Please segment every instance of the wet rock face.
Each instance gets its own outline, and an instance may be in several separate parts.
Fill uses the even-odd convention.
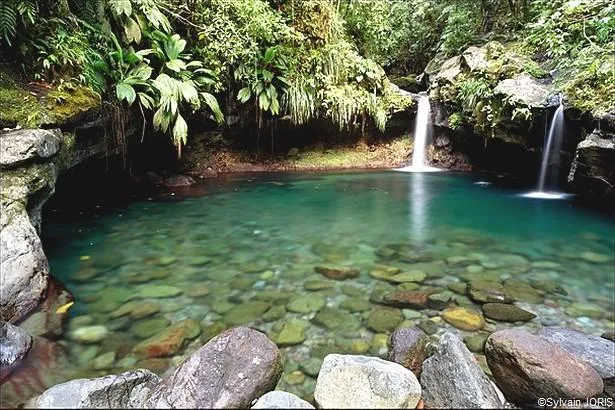
[[[53,156],[60,150],[60,137],[58,131],[41,129],[27,130],[17,130],[6,134],[1,137],[0,152],[0,166],[3,168],[13,168],[38,159],[45,159]]]
[[[568,178],[568,181],[573,184],[576,190],[587,196],[592,197],[609,200],[615,199],[615,134],[611,134],[595,130],[581,142],[578,145]]]
[[[32,346],[32,337],[24,330],[7,322],[0,320],[0,380],[7,376],[10,371],[18,364],[20,360],[24,358]]]
[[[51,387],[29,403],[33,408],[142,408],[146,397],[149,392],[160,380],[158,376],[148,370],[140,369],[116,375],[112,375],[94,379],[77,379]]]
[[[577,358],[559,346],[542,338],[521,330],[504,330],[493,333],[487,340],[485,350],[488,365],[497,383],[507,398],[518,404],[536,404],[539,398],[554,397],[565,399],[583,399],[595,396],[603,391],[603,381],[596,371],[587,363]]]
[[[423,388],[423,397],[428,408],[499,408],[503,406],[497,390],[483,372],[473,356],[460,339],[451,333],[445,333],[440,340],[434,354],[423,363],[423,371],[421,377],[421,384]]]
[[[248,408],[254,400],[275,388],[282,372],[281,355],[276,345],[262,333],[246,327],[238,327],[226,331],[213,339],[183,362],[177,369],[160,383],[151,393],[146,402],[147,408]]]

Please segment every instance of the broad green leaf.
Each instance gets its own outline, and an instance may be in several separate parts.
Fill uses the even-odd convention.
[[[177,59],[180,53],[185,49],[186,45],[186,40],[180,38],[179,34],[174,34],[164,42],[164,49],[167,56],[169,60]]]
[[[182,70],[186,70],[186,65],[182,60],[176,59],[172,59],[174,60],[171,60],[166,63],[166,67],[173,71],[178,73]]]
[[[242,103],[244,103],[248,101],[251,97],[251,91],[249,87],[244,87],[238,92],[237,99]]]
[[[132,86],[123,82],[119,82],[121,83],[116,84],[116,95],[119,101],[126,100],[130,106],[134,101],[136,97],[136,92]]]
[[[268,111],[270,106],[270,102],[269,98],[266,93],[261,93],[258,100],[259,102],[259,107],[264,111]]]
[[[186,122],[181,115],[178,114],[172,131],[174,139],[177,145],[181,144],[185,144],[187,140],[188,127]]]
[[[265,62],[269,63],[274,60],[273,59],[275,56],[277,49],[274,47],[270,47],[265,51],[264,58]]]
[[[142,92],[138,92],[137,94],[140,102],[146,109],[151,110],[155,107],[155,102],[153,98],[147,94],[146,94]]]
[[[262,73],[263,79],[265,79],[267,81],[271,81],[273,78],[273,74],[271,71],[264,69],[263,68],[261,75]]]
[[[128,17],[132,14],[132,5],[130,0],[109,0],[109,5],[114,14],[121,17],[122,13]]]
[[[182,82],[180,87],[181,93],[185,101],[193,103],[196,101],[198,104],[198,92],[197,90],[191,82],[187,81],[183,82]]]
[[[128,18],[124,26],[124,31],[126,38],[129,43],[132,42],[139,44],[141,40],[141,30],[139,26],[132,18]]]
[[[169,129],[170,121],[170,116],[168,112],[167,112],[161,107],[155,112],[153,119],[153,123],[155,130],[161,130],[165,132]]]
[[[272,99],[271,98],[270,110],[273,115],[275,115],[279,114],[280,108],[280,106],[277,97]]]
[[[147,80],[150,78],[153,71],[152,67],[149,66],[144,64],[141,64],[130,71],[129,74],[141,80]]]
[[[219,123],[223,121],[224,117],[217,100],[213,95],[209,93],[204,92],[200,94],[204,100],[206,105],[211,109],[214,119]]]

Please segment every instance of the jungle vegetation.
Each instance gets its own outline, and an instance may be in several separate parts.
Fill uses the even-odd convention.
[[[295,124],[304,124],[317,117],[329,118],[342,129],[361,129],[368,121],[383,130],[391,111],[404,108],[412,102],[395,91],[391,78],[415,79],[431,61],[459,54],[470,45],[481,45],[495,40],[528,57],[532,64],[526,69],[538,78],[557,71],[556,85],[578,101],[578,107],[592,112],[613,109],[615,5],[608,0],[174,0],[3,0],[0,4],[0,69],[9,70],[23,81],[48,84],[60,89],[84,88],[94,93],[116,118],[115,133],[123,134],[128,117],[134,116],[170,137],[180,153],[188,138],[190,118],[196,116],[220,123],[239,103],[259,126],[287,114]],[[470,105],[488,91],[478,79],[461,92],[461,105]]]

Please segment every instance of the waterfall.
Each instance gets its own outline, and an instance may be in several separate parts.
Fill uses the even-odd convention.
[[[426,142],[430,117],[430,105],[428,96],[424,95],[419,98],[415,125],[413,155],[411,166],[417,170],[426,166],[425,161]]]
[[[552,119],[545,142],[543,152],[540,171],[538,181],[537,191],[526,194],[524,196],[533,198],[552,199],[559,199],[567,197],[568,195],[555,191],[547,190],[548,186],[556,183],[559,169],[559,158],[564,126],[564,108],[562,96],[560,94],[559,105]]]
[[[559,150],[563,133],[564,113],[564,108],[561,97],[560,99],[560,103],[551,122],[548,135],[543,153],[541,166],[538,183],[538,192],[545,192],[545,186],[548,175],[551,181],[557,178],[557,167],[559,164]],[[554,157],[555,169],[551,171],[551,175],[549,175],[549,160]]]
[[[437,168],[429,167],[426,163],[427,140],[429,132],[431,112],[429,99],[427,95],[420,95],[418,101],[418,105],[415,123],[414,136],[413,153],[412,162],[410,166],[398,169],[398,171],[411,172],[428,172],[441,171]]]

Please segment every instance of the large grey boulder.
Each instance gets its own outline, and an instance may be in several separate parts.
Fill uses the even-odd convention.
[[[54,156],[60,149],[61,134],[60,130],[32,129],[25,129],[23,130],[18,130],[3,134],[0,134],[0,167],[5,168],[12,168],[20,166],[25,163],[48,158]]]
[[[2,227],[0,231],[0,258],[2,266],[0,273],[0,318],[10,322],[15,322],[34,309],[42,298],[48,283],[49,264],[43,250],[41,242],[34,227],[31,223],[28,214],[22,209],[13,214],[9,223],[5,223],[5,218],[9,216],[4,207],[0,216]]]
[[[520,74],[515,77],[503,80],[499,83],[494,90],[494,93],[503,95],[511,98],[516,101],[521,102],[529,106],[540,107],[544,106],[547,101],[547,98],[550,92],[550,88],[540,83],[532,77],[526,74]]]
[[[117,375],[113,375],[92,379],[78,379],[56,385],[48,389],[29,403],[27,407],[40,408],[142,408],[146,397],[149,392],[161,379],[149,370],[139,369]]]
[[[500,398],[498,390],[483,372],[472,354],[458,337],[448,331],[442,336],[437,345],[434,354],[424,362],[421,377],[421,384],[423,388],[423,398],[427,407],[432,408],[501,408],[504,404]]]
[[[32,337],[24,330],[0,319],[0,379],[5,377],[26,355],[32,346]]]
[[[538,336],[551,342],[556,344],[568,352],[591,365],[602,378],[606,388],[609,387],[612,393],[615,389],[615,343],[602,337],[588,335],[572,329],[557,327],[547,327],[540,330]]]
[[[559,346],[533,334],[520,330],[511,329],[494,332],[487,340],[485,347],[487,362],[496,382],[507,398],[518,404],[536,404],[538,399],[548,397],[566,399],[583,399],[595,396],[603,392],[603,381],[596,371],[585,362],[577,358]]]
[[[52,195],[57,177],[57,167],[51,161],[60,148],[60,130],[17,130],[0,135],[0,168],[2,168],[2,183],[0,187],[0,260],[2,267],[0,271],[0,318],[12,323],[18,321],[35,308],[42,298],[48,282],[49,266],[36,230],[40,228],[40,215],[43,204]]]
[[[325,358],[318,376],[314,396],[317,406],[321,408],[415,408],[421,396],[421,386],[412,372],[399,364],[372,357],[347,355],[329,354]]]
[[[570,172],[568,176],[568,181],[572,183],[577,191],[587,196],[602,198],[615,198],[615,157],[615,134],[610,134],[595,130],[578,144]]]
[[[315,409],[311,404],[295,395],[287,392],[275,390],[267,393],[258,399],[251,409]]]
[[[150,408],[247,408],[256,399],[275,388],[282,373],[281,355],[276,345],[261,332],[245,327],[236,327],[218,335],[190,356],[171,374],[162,381],[151,393],[145,405]]]

